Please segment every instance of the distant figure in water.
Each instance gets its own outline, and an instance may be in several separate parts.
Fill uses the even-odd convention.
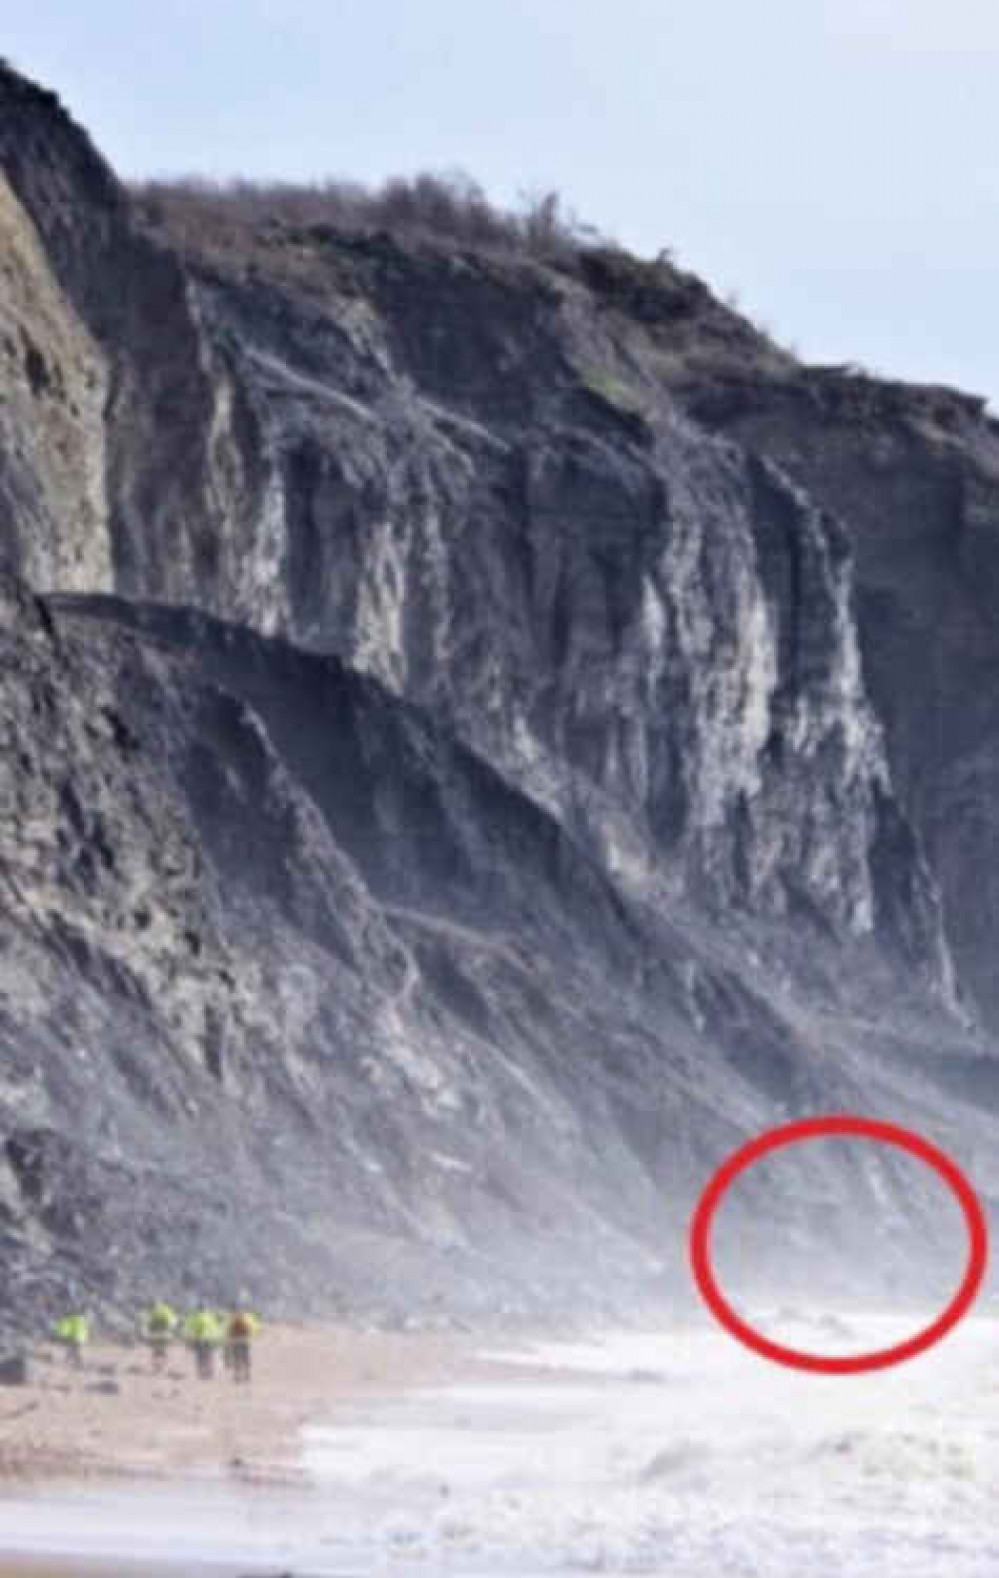
[[[215,1354],[222,1340],[221,1324],[214,1312],[208,1309],[202,1309],[189,1316],[185,1324],[185,1337],[194,1354],[196,1376],[201,1379],[213,1379],[215,1366]]]

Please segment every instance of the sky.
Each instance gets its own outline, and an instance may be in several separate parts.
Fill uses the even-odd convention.
[[[123,176],[191,173],[297,179],[340,175],[370,183],[420,170],[464,169],[501,205],[553,187],[580,217],[643,255],[670,248],[677,259],[809,361],[857,362],[884,375],[953,384],[988,396],[999,411],[999,336],[993,326],[992,297],[999,264],[999,7],[994,0],[532,0],[103,0],[31,0],[6,15],[0,48],[23,72],[54,88]]]

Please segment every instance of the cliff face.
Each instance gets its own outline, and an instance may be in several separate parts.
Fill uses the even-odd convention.
[[[999,1023],[999,983],[993,958],[999,908],[996,861],[997,707],[995,680],[999,641],[994,611],[999,572],[999,423],[985,415],[980,401],[948,391],[880,384],[851,370],[822,369],[736,391],[702,390],[693,405],[744,444],[778,458],[785,470],[849,525],[856,562],[857,619],[868,689],[883,726],[896,792],[916,828],[940,885],[949,939],[966,989],[991,1029]]]
[[[25,1301],[79,1285],[106,1302],[186,1271],[196,1245],[202,1279],[226,1298],[269,1224],[261,1297],[494,1303],[553,1306],[592,1297],[598,1265],[622,1300],[651,1289],[664,1259],[679,1286],[685,1214],[723,1150],[783,1115],[840,1105],[931,1125],[979,1159],[991,1189],[991,1014],[985,913],[970,922],[956,900],[991,845],[992,722],[985,687],[993,429],[969,402],[796,368],[678,270],[596,250],[546,260],[401,236],[262,224],[237,252],[149,227],[51,96],[0,70],[3,403],[0,407],[0,551],[7,563],[4,664],[2,1039],[11,1067],[0,1097],[8,1137],[5,1221]],[[837,1171],[796,1159],[757,1246],[836,1201]],[[872,1163],[857,1187],[895,1203],[885,1262],[904,1259],[904,1216],[923,1207],[890,1163]],[[84,1175],[94,1210],[73,1229],[60,1214]],[[948,626],[944,659],[925,638],[933,618]],[[95,1270],[99,1236],[115,1243],[112,1272]],[[923,748],[924,686],[940,727]]]

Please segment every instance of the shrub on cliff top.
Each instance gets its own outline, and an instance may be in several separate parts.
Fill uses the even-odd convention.
[[[556,191],[528,196],[518,211],[501,209],[490,202],[479,185],[461,172],[392,178],[375,190],[343,179],[304,183],[234,180],[223,182],[192,176],[134,182],[130,191],[148,222],[165,226],[176,239],[189,246],[211,245],[235,230],[254,231],[275,223],[301,229],[323,225],[348,232],[385,230],[424,238],[546,257],[575,253],[604,239],[569,212]]]

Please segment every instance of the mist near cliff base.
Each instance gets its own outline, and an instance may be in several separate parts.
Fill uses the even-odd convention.
[[[933,1169],[899,1148],[848,1137],[824,1137],[768,1154],[734,1180],[713,1218],[710,1240],[713,1274],[729,1302],[745,1315],[749,1306],[814,1306],[819,1300],[831,1311],[896,1312],[903,1318],[912,1311],[944,1308],[956,1294],[969,1265],[969,1230],[957,1198]]]

